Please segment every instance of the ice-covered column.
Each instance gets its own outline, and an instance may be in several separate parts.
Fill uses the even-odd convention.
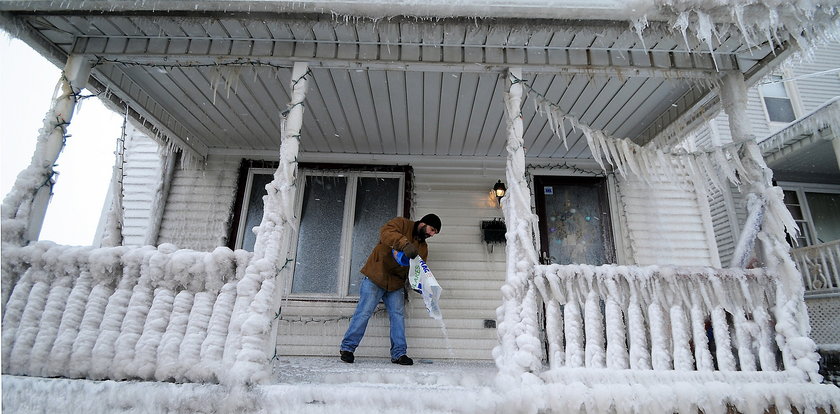
[[[506,177],[509,189],[501,202],[507,226],[506,241],[506,281],[502,288],[503,303],[497,310],[499,344],[493,353],[500,376],[520,377],[523,373],[535,372],[541,367],[542,347],[536,322],[537,300],[528,300],[534,290],[534,267],[539,263],[535,247],[535,229],[536,217],[531,211],[531,197],[525,174],[525,153],[523,137],[523,124],[520,110],[522,98],[521,69],[511,67],[507,74],[508,91],[505,95],[505,102],[507,118],[507,152]]]
[[[835,155],[835,159],[838,165],[839,168],[840,166],[840,139],[836,135],[832,140],[832,144],[834,151]]]
[[[749,258],[754,256],[768,269],[768,273],[777,275],[775,318],[776,338],[783,355],[785,370],[796,372],[804,379],[818,382],[822,379],[818,372],[818,356],[815,343],[808,336],[810,327],[804,301],[804,289],[801,275],[790,254],[790,247],[786,239],[788,234],[794,234],[799,230],[784,203],[782,189],[772,184],[772,170],[768,167],[754,138],[746,114],[746,86],[741,72],[731,72],[724,77],[721,92],[721,102],[728,116],[733,141],[744,141],[740,161],[746,176],[740,178],[748,184],[748,218],[737,244],[732,263],[734,267],[745,267]],[[756,240],[760,241],[761,255],[752,255],[752,248]]]
[[[262,221],[255,230],[256,238],[253,257],[245,270],[245,274],[237,286],[237,296],[230,324],[231,336],[228,343],[236,349],[225,349],[225,355],[235,351],[235,360],[221,380],[230,385],[251,384],[263,382],[270,376],[270,362],[274,354],[277,326],[275,315],[278,311],[283,279],[282,275],[291,259],[288,255],[293,232],[295,197],[295,184],[298,167],[297,161],[307,79],[309,72],[307,62],[296,62],[293,67],[291,86],[291,100],[285,114],[279,164],[272,181],[266,185],[267,194],[263,197],[264,209]]]
[[[125,157],[125,148],[127,115],[123,120],[121,136],[117,141],[117,147],[115,153],[115,162],[113,167],[110,192],[111,194],[111,205],[106,218],[105,233],[101,245],[110,247],[123,245],[124,211],[123,203],[124,197],[124,183],[125,173],[124,169]]]
[[[68,58],[60,79],[60,95],[54,98],[51,109],[46,114],[43,127],[40,131],[34,153],[29,166],[18,174],[14,187],[6,196],[2,205],[2,238],[4,242],[22,243],[38,239],[52,191],[53,177],[53,166],[64,146],[67,128],[71,120],[82,89],[86,86],[92,66],[85,56],[71,54]]]

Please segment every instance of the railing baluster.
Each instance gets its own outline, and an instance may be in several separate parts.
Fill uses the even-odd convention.
[[[584,366],[584,345],[583,330],[580,307],[579,303],[575,299],[566,303],[564,307],[564,327],[566,342],[566,363],[567,367],[576,368]]]
[[[756,371],[756,365],[755,356],[751,347],[752,341],[752,328],[753,322],[747,320],[743,308],[738,307],[734,309],[733,316],[739,363],[741,371]]]
[[[600,305],[600,299],[597,293],[593,290],[588,293],[585,305],[585,323],[584,321],[586,346],[585,351],[585,363],[586,367],[599,368],[605,367],[604,325],[603,317]]]
[[[668,370],[673,369],[671,355],[669,348],[668,322],[662,307],[658,302],[655,301],[648,306],[648,312],[650,325],[651,345],[651,356],[652,366],[654,370]]]
[[[629,352],[631,369],[642,370],[651,370],[650,351],[648,346],[645,323],[641,307],[636,298],[631,297],[630,304],[628,310],[630,341],[630,348]]]
[[[607,357],[607,367],[611,369],[625,369],[629,368],[628,353],[626,342],[626,329],[625,324],[620,306],[616,300],[610,296],[606,300],[605,306],[607,343],[606,347]]]
[[[711,317],[713,330],[713,336],[715,347],[715,354],[717,358],[718,365],[718,369],[722,371],[734,371],[736,368],[734,357],[731,351],[731,346],[730,333],[725,311],[721,306],[717,306],[712,309]]]
[[[694,353],[697,369],[700,371],[714,371],[714,362],[709,348],[709,344],[706,326],[707,313],[706,315],[697,303],[692,305],[690,312],[691,318],[692,332],[694,347]]]
[[[838,269],[838,263],[840,263],[840,243],[834,243],[829,249],[830,270],[829,276],[833,282],[835,287],[840,287],[840,269]]]
[[[774,330],[771,324],[771,319],[767,310],[764,306],[754,307],[753,313],[753,317],[759,329],[758,339],[759,351],[758,349],[759,363],[762,371],[774,371],[778,370],[776,358],[776,349],[774,339]]]
[[[563,320],[562,311],[559,304],[556,300],[551,300],[546,303],[546,335],[548,342],[548,356],[549,364],[551,369],[562,367],[565,363],[565,355],[563,343],[564,338],[562,326]]]
[[[690,337],[689,326],[684,309],[680,306],[675,305],[670,308],[671,327],[673,342],[674,370],[689,371],[694,370],[694,361],[690,347]]]

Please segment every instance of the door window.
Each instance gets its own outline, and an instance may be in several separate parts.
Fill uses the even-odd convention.
[[[535,192],[540,225],[541,245],[543,261],[560,264],[583,264],[598,265],[615,262],[605,179],[602,178],[557,177],[549,176],[537,176],[535,180]]]

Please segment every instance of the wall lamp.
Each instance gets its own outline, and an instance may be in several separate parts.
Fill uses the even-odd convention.
[[[504,183],[501,182],[501,180],[497,180],[499,181],[493,186],[493,191],[496,196],[498,202],[500,203],[501,198],[505,195],[506,191],[506,187]]]

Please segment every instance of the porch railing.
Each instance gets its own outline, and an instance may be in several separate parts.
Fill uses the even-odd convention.
[[[827,243],[794,249],[791,253],[793,258],[802,274],[806,295],[821,294],[835,294],[840,296],[840,239]]]
[[[2,371],[6,374],[52,377],[107,379],[138,379],[186,382],[219,382],[233,362],[240,337],[231,327],[236,317],[235,308],[253,292],[242,292],[238,285],[251,256],[249,252],[218,248],[212,252],[181,251],[171,245],[151,246],[136,248],[122,247],[102,248],[61,246],[48,242],[38,242],[25,247],[4,244],[2,256],[3,319],[2,324]]]
[[[533,286],[545,305],[545,343],[550,368],[603,368],[613,370],[704,372],[718,376],[728,372],[764,371],[787,377],[790,369],[802,373],[797,367],[814,372],[801,364],[798,353],[783,352],[784,343],[794,343],[800,339],[790,337],[790,325],[799,322],[784,310],[796,304],[785,297],[778,278],[762,269],[732,269],[570,265],[540,265],[536,267]]]

